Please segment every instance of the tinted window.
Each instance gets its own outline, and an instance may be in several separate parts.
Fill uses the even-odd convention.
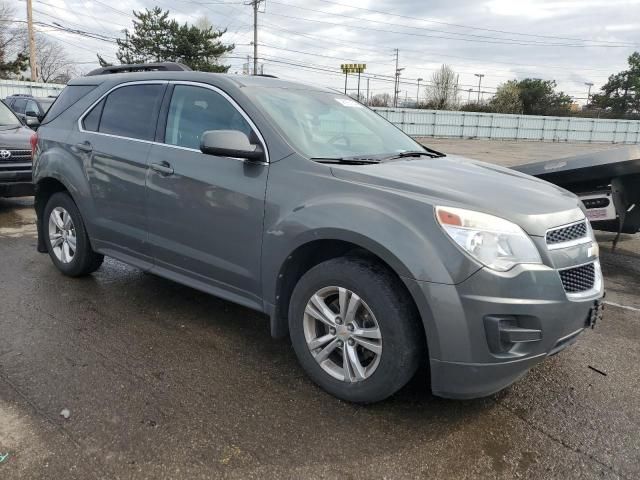
[[[131,138],[150,140],[154,138],[159,106],[165,85],[144,84],[121,87],[108,95],[103,109],[99,127],[99,132]]]
[[[13,110],[17,112],[18,113],[24,114],[25,112],[26,103],[27,103],[25,99],[16,99],[13,104]]]
[[[200,139],[203,132],[210,130],[239,130],[249,135],[251,128],[248,123],[233,105],[221,95],[214,91],[206,88],[180,85],[176,85],[170,104],[165,135],[165,143],[180,146],[198,149],[200,145]]]
[[[37,115],[40,115],[40,110],[36,102],[32,100],[28,100],[26,104],[25,111],[26,112],[33,112]]]
[[[42,123],[45,123],[51,121],[65,111],[88,93],[95,89],[97,85],[70,85],[65,87],[49,109],[45,118]]]
[[[98,131],[99,124],[100,118],[105,101],[102,100],[85,116],[82,123],[85,130],[94,132]]]

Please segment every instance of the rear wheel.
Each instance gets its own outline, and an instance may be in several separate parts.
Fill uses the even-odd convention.
[[[314,267],[301,278],[292,295],[289,314],[290,334],[298,359],[312,380],[330,393],[344,400],[363,403],[379,401],[391,395],[407,383],[416,371],[423,354],[419,322],[411,301],[398,283],[398,279],[385,269],[361,259],[341,258],[330,260]]]
[[[79,210],[69,195],[65,192],[58,192],[51,196],[45,208],[43,220],[48,252],[55,266],[65,275],[75,277],[89,274],[98,269],[104,260],[103,256],[93,251]]]

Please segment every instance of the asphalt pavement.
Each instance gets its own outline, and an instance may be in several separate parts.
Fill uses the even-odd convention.
[[[100,270],[88,278],[70,279],[58,274],[47,255],[37,254],[31,199],[0,200],[0,460],[0,479],[39,479],[336,478],[640,478],[640,239],[625,235],[615,253],[610,252],[612,235],[599,235],[608,294],[604,320],[593,330],[586,331],[575,345],[541,363],[515,385],[491,397],[472,401],[450,401],[430,396],[424,371],[393,398],[372,406],[357,406],[337,400],[320,390],[305,377],[287,340],[271,340],[265,316],[108,259]]]

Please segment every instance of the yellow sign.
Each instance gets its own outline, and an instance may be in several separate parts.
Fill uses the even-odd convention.
[[[341,64],[341,68],[342,72],[346,74],[349,73],[363,73],[366,68],[366,64]]]

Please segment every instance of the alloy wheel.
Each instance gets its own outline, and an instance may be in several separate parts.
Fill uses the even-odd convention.
[[[370,377],[378,367],[382,352],[382,335],[377,320],[368,306],[354,291],[338,286],[331,286],[320,289],[310,297],[305,309],[303,327],[305,337],[310,353],[323,370],[334,378],[350,383],[360,382]]]
[[[67,264],[72,262],[76,254],[77,240],[75,227],[70,214],[62,207],[57,207],[52,210],[49,219],[48,226],[50,245],[53,252],[57,259],[62,263]]]

